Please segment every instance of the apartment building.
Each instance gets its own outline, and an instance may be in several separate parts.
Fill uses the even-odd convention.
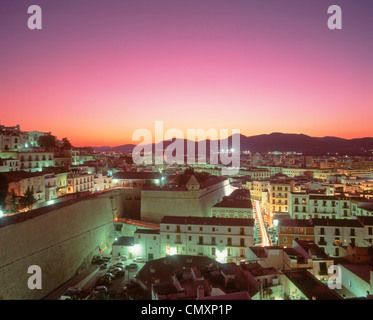
[[[211,216],[219,218],[253,218],[252,202],[250,199],[250,191],[243,189],[237,189],[231,193],[231,195],[224,197],[222,201],[214,205],[211,209]]]
[[[313,222],[311,220],[301,219],[280,219],[278,223],[277,229],[278,239],[278,245],[282,247],[293,247],[293,240],[301,240],[314,241],[315,239]]]
[[[89,191],[93,192],[94,190],[94,174],[82,173],[73,172],[68,175],[67,180],[67,189],[66,194],[73,193]]]
[[[53,152],[43,152],[39,151],[41,152],[18,152],[17,155],[16,155],[20,163],[20,167],[18,167],[22,170],[31,172],[40,171],[45,167],[52,167],[55,165]]]
[[[270,213],[274,215],[280,215],[284,213],[288,213],[289,207],[288,198],[291,191],[291,180],[287,179],[280,179],[276,180],[270,180],[269,187],[269,205]]]
[[[253,219],[234,218],[196,217],[164,216],[160,223],[161,247],[161,256],[176,254],[201,255],[207,256],[222,262],[238,262],[246,260],[246,248],[253,245],[254,223]]]
[[[134,253],[133,251],[134,257],[141,256],[143,259],[148,260],[157,259],[161,258],[160,250],[161,246],[160,239],[160,231],[156,229],[147,229],[139,228],[134,233]]]
[[[333,257],[340,257],[340,246],[347,246],[349,245],[362,247],[366,247],[368,244],[365,240],[365,233],[364,226],[360,220],[356,219],[318,219],[314,218],[312,220],[314,227],[315,241],[320,247],[324,249],[325,253]]]
[[[37,201],[36,204],[41,203],[45,201],[45,192],[44,177],[44,173],[38,172],[14,171],[12,172],[8,172],[4,173],[9,182],[8,186],[8,190],[9,194],[13,194],[13,192],[16,197],[20,197],[24,196],[28,189],[33,191],[34,196]]]
[[[323,218],[330,218],[334,219],[339,218],[351,218],[350,199],[345,197],[322,195],[324,194],[289,193],[289,217],[296,219]]]

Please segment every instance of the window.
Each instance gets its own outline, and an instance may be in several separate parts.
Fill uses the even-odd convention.
[[[153,236],[153,240],[156,240],[156,236]]]
[[[177,225],[176,230],[176,232],[180,232],[180,227],[181,226]]]
[[[243,247],[245,246],[245,239],[244,238],[240,238],[240,246]]]
[[[228,228],[228,232],[231,232],[231,228]]]
[[[171,229],[170,228],[167,224],[166,229],[167,230]]]
[[[287,237],[283,237],[283,242],[286,243],[287,243]]]
[[[170,239],[170,235],[167,235],[166,238],[168,241]]]
[[[188,226],[188,231],[191,231],[192,227],[191,229],[191,226]]]
[[[373,234],[373,228],[372,227],[368,227],[368,234],[371,235]]]
[[[199,238],[199,243],[197,244],[203,244],[203,238],[201,235]]]
[[[232,246],[232,238],[227,238],[227,246]]]
[[[215,232],[215,227],[214,228],[213,226],[212,231]]]
[[[214,257],[216,254],[216,248],[211,248],[211,253]]]
[[[189,236],[188,239],[190,242],[192,240],[192,236]]]
[[[203,231],[203,227],[200,227],[199,230],[202,231]]]
[[[211,244],[216,244],[216,239],[217,238],[213,237],[211,239]]]

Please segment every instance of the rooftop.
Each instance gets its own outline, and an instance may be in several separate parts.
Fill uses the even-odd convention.
[[[188,216],[190,217],[178,216],[164,216],[160,223],[163,224],[175,224],[196,225],[200,225],[223,226],[240,226],[245,227],[254,226],[255,221],[254,219],[238,218],[228,218],[206,217],[194,217]]]
[[[159,234],[159,230],[151,229],[135,229],[137,230],[133,233],[138,234]]]
[[[342,227],[355,227],[353,228],[363,227],[362,223],[357,219],[332,219],[328,218],[324,219],[320,218],[312,218],[312,223],[313,221],[314,226],[323,226]]]
[[[370,271],[372,271],[373,269],[372,267],[368,265],[354,264],[341,263],[341,266],[345,267],[347,269],[358,276],[365,281],[365,282],[370,283]]]
[[[310,300],[314,299],[319,300],[342,300],[343,298],[318,280],[308,271],[283,271],[283,274]]]
[[[252,208],[252,204],[251,200],[227,199],[218,203],[213,206],[215,208],[246,208],[250,209]]]
[[[312,220],[304,219],[291,219],[285,218],[283,219],[279,219],[278,222],[278,226],[299,227],[313,227],[313,223]]]
[[[9,182],[18,182],[22,180],[40,176],[42,176],[46,173],[40,172],[36,172],[18,171],[12,171],[10,172],[3,172],[2,174],[7,178]]]
[[[118,246],[133,246],[134,244],[134,237],[122,236],[123,237],[119,237],[114,241],[113,246],[115,245]]]
[[[132,180],[136,180],[136,179],[140,180],[144,180],[161,179],[162,176],[161,173],[157,172],[117,172],[113,174],[113,179],[121,179],[125,180],[127,179]]]

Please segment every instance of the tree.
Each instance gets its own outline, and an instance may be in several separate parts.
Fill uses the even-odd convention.
[[[9,202],[9,210],[12,214],[13,213],[18,211],[18,209],[17,197],[14,192],[11,193],[11,198]]]
[[[46,135],[44,135],[39,137],[38,141],[38,145],[47,149],[55,148],[57,144],[57,142],[56,137],[50,134]]]
[[[20,198],[20,204],[22,208],[27,208],[31,209],[33,204],[35,204],[37,201],[34,196],[33,187],[30,191],[30,189],[28,186],[27,189],[25,193],[25,195]]]
[[[1,173],[0,174],[0,210],[5,209],[5,202],[8,191],[8,186],[9,182],[8,179],[5,174]]]
[[[62,139],[63,144],[62,145],[61,149],[65,150],[69,150],[73,147],[72,146],[68,139],[66,137]]]

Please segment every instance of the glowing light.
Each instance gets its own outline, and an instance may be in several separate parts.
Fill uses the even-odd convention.
[[[0,210],[0,218],[4,217],[3,216],[3,212],[4,211]]]
[[[224,263],[227,256],[226,249],[222,249],[224,250],[217,250],[216,253],[217,258],[215,259],[219,262]]]

